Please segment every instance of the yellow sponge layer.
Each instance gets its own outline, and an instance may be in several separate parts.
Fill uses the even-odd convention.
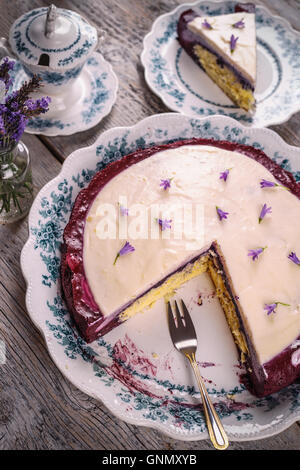
[[[216,293],[226,317],[226,319],[232,333],[234,340],[239,348],[241,355],[241,359],[243,363],[245,357],[248,353],[248,349],[246,341],[244,334],[240,331],[240,323],[236,311],[234,304],[228,291],[225,285],[223,277],[218,271],[214,265],[213,260],[210,260],[208,266],[208,270],[216,289]]]
[[[209,253],[198,258],[195,262],[187,264],[182,270],[177,272],[170,276],[160,285],[150,290],[138,299],[120,314],[120,320],[124,321],[147,308],[152,306],[159,299],[164,298],[166,302],[174,295],[176,291],[181,285],[205,272],[209,273],[216,289],[216,293],[226,317],[226,319],[232,333],[234,339],[241,353],[242,362],[248,353],[247,343],[244,335],[240,329],[240,324],[233,301],[230,294],[227,289],[223,278],[224,274],[220,271],[218,266],[214,264],[214,260]]]
[[[121,313],[120,317],[121,321],[126,320],[144,309],[153,305],[159,299],[163,298],[167,301],[173,296],[175,292],[181,285],[199,275],[207,271],[208,265],[209,255],[204,255],[194,262],[187,265],[182,270],[175,273],[166,279],[164,283],[148,291],[145,295],[138,299]]]
[[[255,104],[255,99],[250,89],[244,89],[233,72],[227,66],[220,67],[217,62],[217,57],[206,49],[199,45],[194,45],[194,51],[201,65],[210,78],[216,83],[233,102],[241,108],[247,111],[251,110]]]

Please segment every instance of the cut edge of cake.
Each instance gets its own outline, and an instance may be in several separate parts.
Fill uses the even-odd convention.
[[[201,17],[197,12],[191,9],[185,11],[181,14],[177,26],[178,41],[185,51],[195,62],[237,106],[252,114],[255,110],[256,102],[253,92],[256,84],[256,43],[255,20],[255,6],[251,9],[250,3],[243,11],[241,6],[236,5],[236,13],[226,15]],[[248,48],[249,56],[249,68],[246,63],[240,64],[234,55],[241,54],[242,59],[246,44],[240,44],[242,34],[245,34],[246,28],[250,43]],[[224,18],[231,21],[229,29],[223,32],[217,22]],[[233,25],[241,23],[244,28],[234,28]],[[217,23],[214,30],[214,22]]]

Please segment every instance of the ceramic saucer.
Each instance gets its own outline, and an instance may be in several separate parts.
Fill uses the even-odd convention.
[[[94,52],[88,60],[80,75],[68,92],[63,94],[51,95],[51,103],[48,112],[30,120],[26,128],[26,132],[34,134],[42,134],[48,136],[69,135],[86,130],[93,127],[97,124],[110,112],[112,107],[116,100],[118,85],[118,80],[111,66],[103,57],[99,52]],[[16,62],[13,74],[14,84],[12,89],[18,89],[24,81],[29,80],[20,62]],[[37,98],[45,94],[34,94]]]

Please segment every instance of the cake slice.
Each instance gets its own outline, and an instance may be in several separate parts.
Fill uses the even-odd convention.
[[[178,39],[182,47],[235,104],[246,111],[253,111],[255,107],[255,99],[253,94],[256,83],[256,40],[255,11],[248,6],[247,11],[237,11],[231,14],[215,16],[205,16],[201,17],[193,10],[188,10],[182,13],[178,22]]]

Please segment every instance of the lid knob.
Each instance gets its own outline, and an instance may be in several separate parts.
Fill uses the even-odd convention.
[[[51,4],[49,8],[48,8],[45,25],[45,36],[48,38],[50,38],[53,34],[55,30],[55,23],[57,16],[57,9],[55,5],[53,4]]]

